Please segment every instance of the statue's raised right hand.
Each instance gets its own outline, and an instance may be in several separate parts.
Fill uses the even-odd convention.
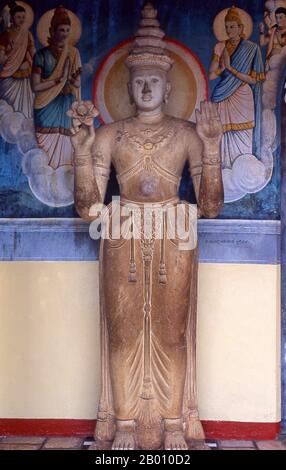
[[[215,146],[220,143],[221,138],[223,134],[223,129],[220,118],[218,112],[218,107],[217,103],[203,101],[200,106],[200,110],[196,110],[196,129],[199,136],[204,143],[210,142],[209,143]]]
[[[91,150],[94,140],[95,133],[93,123],[93,118],[99,115],[98,109],[96,109],[91,101],[82,101],[80,102],[74,102],[71,109],[68,111],[67,115],[72,118],[72,124],[71,131],[72,135],[71,140],[75,151],[75,155],[80,154],[89,154]]]

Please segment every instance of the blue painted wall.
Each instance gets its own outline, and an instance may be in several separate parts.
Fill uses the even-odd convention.
[[[78,15],[83,25],[83,34],[78,45],[83,63],[82,88],[83,99],[90,99],[92,94],[92,83],[94,75],[99,65],[109,51],[121,41],[133,36],[138,27],[140,13],[144,0],[84,0],[77,1],[66,0],[61,3]],[[204,1],[188,0],[162,0],[154,2],[159,11],[159,18],[162,26],[168,36],[176,38],[195,52],[207,72],[212,55],[213,47],[216,41],[212,31],[213,20],[217,13],[224,8],[232,6],[233,0]],[[4,143],[0,138],[0,217],[75,217],[76,213],[73,206],[57,209],[51,208],[39,202],[30,190],[27,179],[23,174],[21,168],[21,158],[16,146]],[[280,195],[279,184],[280,172],[279,153],[278,149],[272,180],[265,189],[255,195],[248,195],[238,202],[227,204],[221,214],[220,218],[262,219],[275,220],[280,218],[279,199]],[[234,3],[239,7],[245,9],[252,16],[254,23],[254,31],[251,39],[258,42],[258,24],[263,18],[264,0],[248,1],[239,0]],[[29,1],[35,12],[35,22],[32,29],[35,38],[37,22],[44,12],[60,4],[59,0],[51,1],[44,0],[40,2]],[[187,170],[182,182],[181,191],[181,196],[192,201],[192,190]],[[118,190],[114,177],[110,181],[107,199]],[[87,64],[92,60],[93,71],[88,71]],[[42,47],[36,39],[37,48]],[[211,82],[210,93],[213,86]]]

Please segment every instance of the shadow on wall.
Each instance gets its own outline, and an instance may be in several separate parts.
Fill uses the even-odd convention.
[[[284,85],[282,93],[281,108],[281,125],[282,123],[281,132],[281,211],[282,235],[281,239],[282,275],[282,327],[281,350],[282,384],[282,431],[286,433],[286,87],[286,64],[285,62],[284,71],[284,79],[283,81]]]

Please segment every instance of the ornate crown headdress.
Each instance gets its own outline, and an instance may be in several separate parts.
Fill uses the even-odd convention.
[[[160,24],[157,19],[157,11],[151,3],[147,3],[141,12],[142,19],[141,19],[139,28],[136,34],[134,42],[127,58],[125,61],[126,66],[131,69],[140,66],[155,66],[164,70],[164,71],[168,71],[172,68],[173,61],[167,53],[166,50],[166,45],[163,40],[165,33],[160,28]]]
[[[238,9],[234,6],[232,6],[228,11],[225,17],[225,22],[230,22],[234,21],[238,23],[239,25],[242,24],[241,18]]]
[[[60,25],[71,25],[71,21],[68,14],[67,10],[62,6],[60,6],[55,9],[53,16],[51,20],[51,26],[54,30],[55,29]]]

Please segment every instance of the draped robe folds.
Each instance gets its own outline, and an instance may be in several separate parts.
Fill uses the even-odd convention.
[[[152,201],[152,197],[139,197],[142,181],[154,180],[156,187],[161,187],[161,194],[176,194],[179,187],[181,170],[172,171],[166,163],[173,152],[172,140],[177,131],[177,138],[184,141],[184,135],[173,119],[173,131],[168,133],[169,127],[157,130],[165,150],[153,155],[150,142],[143,144],[145,155],[135,150],[138,143],[133,141],[133,133],[118,123],[118,136],[113,148],[114,163],[120,188],[122,213],[118,215],[119,206],[109,206],[109,226],[110,236],[101,239],[100,256],[101,349],[102,387],[95,436],[97,441],[110,441],[114,440],[115,420],[134,420],[136,424],[136,438],[139,448],[151,449],[160,448],[163,437],[164,419],[180,419],[184,421],[186,439],[195,432],[189,433],[191,420],[196,421],[196,432],[202,439],[203,433],[197,413],[195,367],[196,306],[197,273],[196,222],[197,213],[190,204],[179,200],[178,196]],[[149,236],[142,232],[144,200],[148,207],[166,211],[159,224],[160,238],[154,237],[155,221],[153,216],[145,213],[145,226],[150,229]],[[172,218],[173,211],[178,216],[183,206],[187,217],[180,219],[182,231],[175,224],[179,220]],[[119,172],[117,165],[122,157],[131,162]],[[138,195],[135,201],[130,199],[132,188]],[[186,240],[192,243],[185,249],[181,249]],[[119,238],[112,234],[122,233]],[[186,239],[181,235],[185,231]],[[96,171],[101,172],[100,165]],[[166,135],[166,141],[161,137]]]
[[[3,99],[12,106],[15,112],[22,112],[26,118],[33,118],[33,96],[30,81],[32,62],[32,57],[29,48],[33,43],[31,33],[25,29],[18,32],[8,30],[1,34],[0,39],[0,47],[4,50],[7,55],[7,59],[3,65],[0,74],[0,99]],[[7,53],[6,49],[10,42],[11,36],[13,34],[13,48]],[[23,71],[19,70],[21,66],[26,60],[29,64],[29,68]]]
[[[70,138],[71,119],[67,116],[67,112],[75,100],[80,100],[80,89],[69,85],[67,90],[66,82],[62,81],[47,90],[37,93],[34,103],[34,117],[36,129],[36,134],[39,147],[45,151],[49,159],[49,165],[54,169],[64,165],[72,165],[73,157],[73,151]],[[67,58],[70,58],[70,75],[77,73],[81,70],[81,63],[78,50],[74,47],[67,45],[61,53],[58,59],[53,55],[51,47],[47,47],[41,50],[35,55],[33,68],[35,73],[40,73],[42,81],[51,80],[58,80],[63,76],[64,68]]]
[[[122,420],[135,419],[136,423],[137,441],[142,448],[156,448],[161,445],[162,422],[164,418],[188,418],[196,404],[192,401],[195,371],[190,367],[190,353],[194,354],[195,340],[193,334],[196,318],[197,250],[179,250],[179,240],[168,233],[169,221],[164,229],[163,240],[148,241],[143,248],[142,239],[107,239],[101,241],[100,259],[101,326],[102,342],[102,390],[98,418],[98,425],[100,434],[100,421],[114,422],[115,417]],[[162,243],[165,243],[163,259],[165,269],[162,274]],[[146,429],[151,428],[150,441],[146,440]],[[122,375],[122,364],[125,364],[125,373]],[[185,395],[180,395],[181,389],[185,389]],[[179,372],[177,368],[178,361],[181,366]],[[133,246],[134,259],[132,259],[132,242]],[[175,206],[180,202],[173,200]],[[134,221],[135,232],[138,227]],[[121,228],[125,225],[121,220]]]
[[[229,71],[225,69],[220,76],[219,82],[214,89],[212,96],[212,101],[218,103],[218,109],[224,132],[222,143],[222,160],[223,168],[231,168],[233,163],[238,156],[244,154],[254,154],[259,157],[260,142],[261,114],[261,82],[264,78],[264,70],[260,50],[258,46],[253,42],[242,39],[230,58],[231,66],[239,72],[253,76],[257,81],[255,85],[250,85],[244,82],[234,75]]]

